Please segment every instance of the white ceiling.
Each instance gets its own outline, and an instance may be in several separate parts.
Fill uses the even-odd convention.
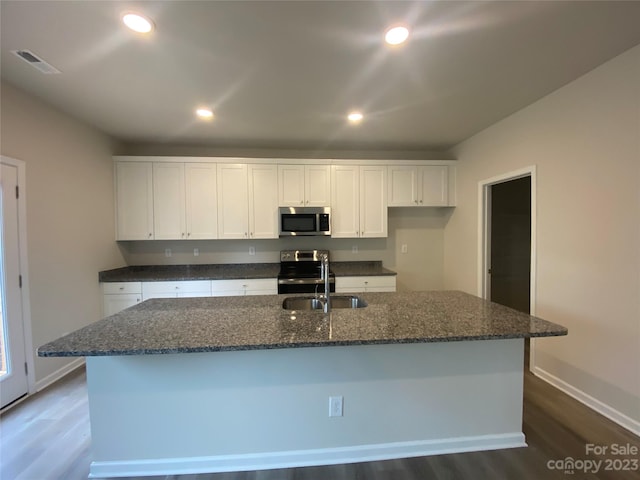
[[[539,1],[490,2],[424,1],[418,2],[314,1],[282,2],[162,1],[124,2],[106,1],[1,1],[1,78],[122,141],[203,145],[305,147],[446,149],[573,80],[611,58],[640,43],[640,1]],[[146,39],[123,28],[119,15],[126,10],[138,10],[153,18],[157,29]],[[385,27],[401,20],[413,28],[409,44],[391,50],[381,41]],[[44,75],[12,54],[11,50],[30,50],[63,72],[59,75]],[[213,106],[216,118],[209,123],[196,120],[193,109],[201,105]],[[348,125],[344,116],[354,107],[362,110],[366,119],[357,127]]]

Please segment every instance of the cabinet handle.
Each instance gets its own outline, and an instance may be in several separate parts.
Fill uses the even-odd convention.
[[[183,239],[185,235],[184,233],[184,231],[181,235]]]
[[[178,290],[179,290],[180,287],[179,286],[175,286],[175,289]]]
[[[418,200],[417,199],[413,201],[415,202],[413,203],[418,204]]]
[[[420,200],[419,203],[422,204],[423,204],[423,200]]]
[[[365,285],[369,285],[367,284],[370,282],[366,281],[364,283]]]
[[[188,232],[187,235],[187,237],[190,237],[190,232]]]
[[[302,206],[304,204],[304,200],[303,199],[300,203]]]
[[[122,290],[120,291],[124,290],[124,287],[119,287],[119,290]]]
[[[247,232],[245,232],[244,235],[245,238],[249,237],[248,236]]]
[[[140,303],[139,302],[141,301],[140,298],[136,298],[136,302]]]
[[[148,238],[151,238],[152,237],[152,233],[149,233],[148,236]]]

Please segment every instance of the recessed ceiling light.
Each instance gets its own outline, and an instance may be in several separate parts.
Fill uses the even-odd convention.
[[[204,119],[212,119],[214,115],[213,114],[212,110],[211,110],[207,108],[198,108],[196,111],[196,115],[201,118]]]
[[[404,43],[407,39],[409,35],[409,31],[407,27],[403,26],[395,26],[388,29],[385,34],[385,41],[390,45],[398,45]]]
[[[148,33],[152,31],[154,27],[153,22],[149,19],[139,14],[133,13],[126,13],[122,16],[122,20],[127,27],[136,32],[141,33]]]
[[[355,111],[350,113],[349,113],[347,117],[350,123],[357,123],[361,122],[363,118],[363,114],[360,112]]]

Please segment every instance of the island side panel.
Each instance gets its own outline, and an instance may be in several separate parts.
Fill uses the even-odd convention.
[[[99,357],[86,358],[94,461],[90,473],[95,477],[171,474],[241,470],[338,463],[463,451],[523,446],[522,423],[523,368],[523,339],[504,340],[282,349],[185,354]],[[329,417],[329,396],[344,397],[344,417]]]

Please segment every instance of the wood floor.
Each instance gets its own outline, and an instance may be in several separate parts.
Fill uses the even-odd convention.
[[[150,480],[353,480],[357,479],[376,480],[485,480],[544,480],[548,479],[583,480],[597,479],[616,480],[640,480],[640,471],[604,471],[604,463],[597,474],[578,471],[572,474],[547,468],[549,460],[561,460],[568,457],[585,460],[636,458],[632,456],[610,457],[598,457],[585,454],[585,444],[590,443],[599,445],[630,444],[640,448],[640,438],[598,414],[532,375],[526,372],[523,421],[523,428],[529,447],[516,449],[425,457],[344,465],[233,473],[151,477],[135,477]],[[78,369],[57,383],[4,413],[0,420],[0,480],[78,480],[87,478],[90,462],[90,439],[85,369]]]

